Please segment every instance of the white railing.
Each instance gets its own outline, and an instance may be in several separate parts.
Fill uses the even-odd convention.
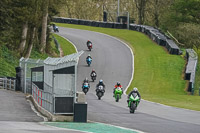
[[[5,89],[14,90],[15,92],[15,88],[16,80],[14,79],[4,78],[0,78],[0,87],[1,89]]]

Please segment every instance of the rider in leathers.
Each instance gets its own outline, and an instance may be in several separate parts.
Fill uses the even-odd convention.
[[[129,98],[133,93],[137,93],[138,96],[140,100],[139,99],[139,103],[141,99],[141,96],[137,88],[135,86],[133,89],[129,94],[127,98],[128,98],[127,102],[129,103]]]
[[[119,83],[121,82],[117,82],[117,83],[114,88],[113,91],[113,96],[114,98],[115,90],[118,86],[119,87],[122,89],[122,93],[123,93],[123,89],[121,84]]]
[[[96,86],[97,89],[101,84],[103,87],[105,91],[105,83],[104,85],[102,78]]]

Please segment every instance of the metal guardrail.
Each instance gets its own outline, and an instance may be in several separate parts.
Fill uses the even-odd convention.
[[[14,79],[4,78],[0,78],[0,88],[2,89],[6,89],[15,91],[15,86],[16,88],[15,83],[16,85],[16,80]]]
[[[53,110],[54,103],[53,102],[53,98],[54,100],[52,93],[50,92],[44,92],[44,90],[39,89],[33,82],[32,85],[32,95],[35,100],[38,104],[39,105],[48,111],[52,113],[54,113]],[[47,87],[46,85],[45,87]]]

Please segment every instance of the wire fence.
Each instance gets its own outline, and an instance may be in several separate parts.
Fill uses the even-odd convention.
[[[31,68],[41,66],[43,66],[44,62],[43,64],[43,60],[37,59],[38,60],[34,59],[27,58],[27,59],[22,57],[20,60],[21,74],[21,84],[22,92],[31,94],[32,92],[31,87],[32,89],[31,84]],[[33,76],[36,78],[37,77],[41,78],[39,77],[41,77],[40,73],[38,76],[37,74]]]

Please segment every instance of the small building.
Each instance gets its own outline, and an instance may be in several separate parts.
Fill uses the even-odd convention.
[[[80,52],[66,56],[59,58],[54,58],[48,57],[48,58],[44,60],[44,65],[42,66],[31,68],[32,94],[33,98],[36,100],[39,105],[48,111],[53,114],[73,114],[74,103],[76,99],[76,90],[77,70],[77,66],[79,58],[83,52],[84,51],[80,51]]]

